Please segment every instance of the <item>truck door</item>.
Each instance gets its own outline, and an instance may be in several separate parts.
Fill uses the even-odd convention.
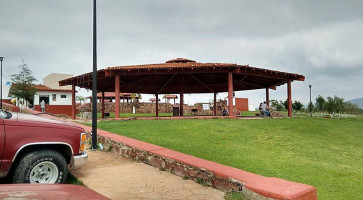
[[[0,166],[1,164],[2,159],[3,155],[5,142],[5,134],[4,123],[2,119],[0,119]]]

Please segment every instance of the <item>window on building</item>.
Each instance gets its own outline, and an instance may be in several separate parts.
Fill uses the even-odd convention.
[[[66,95],[61,95],[61,98],[66,98]]]
[[[56,94],[52,94],[52,100],[55,101],[56,101]]]

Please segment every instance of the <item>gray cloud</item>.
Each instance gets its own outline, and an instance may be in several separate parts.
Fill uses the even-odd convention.
[[[363,27],[363,1],[241,1],[237,0],[219,1],[214,0],[182,1],[172,0],[164,1],[98,0],[98,52],[99,68],[117,65],[153,63],[159,63],[172,58],[185,57],[202,62],[230,62],[303,74],[307,77],[305,82],[294,82],[293,98],[307,103],[308,84],[313,84],[313,94],[332,95],[336,94],[347,99],[362,97],[363,81],[359,81],[363,75]],[[10,75],[16,72],[22,57],[40,81],[47,74],[54,72],[72,73],[76,75],[90,71],[92,64],[92,1],[80,0],[75,1],[67,0],[31,0],[2,0],[0,16],[0,55],[5,57],[4,64],[4,78],[9,79]],[[264,91],[237,92],[238,95],[249,97],[254,103],[264,99]],[[284,100],[286,96],[286,88],[282,87],[271,93],[272,98]],[[205,102],[209,99],[186,97],[191,104],[198,99]]]

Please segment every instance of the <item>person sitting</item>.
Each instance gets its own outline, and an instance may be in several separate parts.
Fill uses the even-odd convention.
[[[265,103],[267,102],[263,102],[262,106],[261,104],[261,109],[263,113],[263,116],[269,116],[270,118],[271,115],[269,111],[269,108],[267,104]]]
[[[226,109],[224,108],[222,112],[223,117],[224,116],[227,116],[228,113]]]
[[[264,116],[264,113],[262,109],[262,103],[260,103],[259,107],[260,115],[263,116]]]

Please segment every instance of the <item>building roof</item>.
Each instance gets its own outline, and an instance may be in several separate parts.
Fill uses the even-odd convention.
[[[150,98],[149,101],[154,102],[156,101],[156,98]],[[157,100],[160,101],[160,99]]]
[[[54,89],[44,85],[38,84],[40,85],[33,84],[35,85],[31,85],[39,91],[47,91],[62,92],[72,92],[72,90],[66,89]]]
[[[176,95],[164,95],[163,98],[170,99],[178,99],[178,96]]]
[[[42,91],[57,92],[72,92],[72,90],[64,89],[54,89],[44,85],[40,84],[36,85],[38,84],[33,84],[32,87],[33,87],[38,91]],[[15,84],[13,83],[11,87]]]
[[[115,91],[115,79],[116,75],[120,75],[120,91],[131,93],[164,94],[195,93],[210,93],[227,92],[228,88],[227,80],[229,71],[233,73],[233,91],[252,90],[266,88],[273,88],[277,86],[282,85],[290,81],[304,81],[305,77],[299,74],[254,67],[247,65],[241,65],[230,63],[200,63],[192,60],[181,58],[169,60],[164,63],[156,64],[133,65],[109,67],[97,71],[98,81],[98,90],[108,92]],[[63,80],[59,82],[60,86],[69,85],[73,84],[83,88],[92,89],[92,73],[87,73],[81,75]]]

